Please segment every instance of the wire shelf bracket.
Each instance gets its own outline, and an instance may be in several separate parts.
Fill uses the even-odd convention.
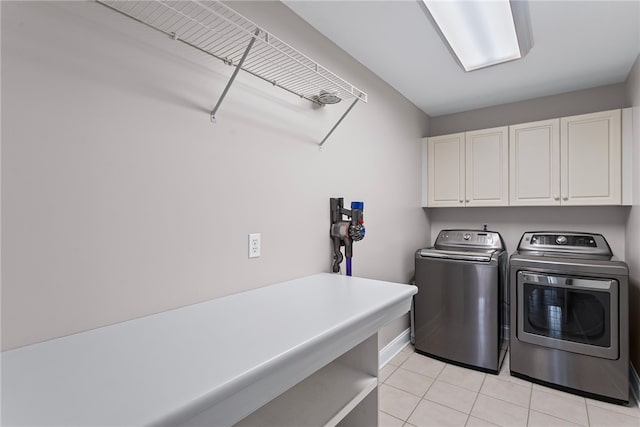
[[[238,73],[245,61],[249,53],[255,42],[256,37],[253,37],[250,41],[244,53],[236,67],[232,75],[215,106],[210,114],[211,122],[216,123],[215,115],[225,97],[227,93],[234,81]],[[260,31],[259,29],[256,29],[255,34],[257,36],[259,35]]]
[[[330,71],[224,4],[217,0],[96,0],[96,2],[163,33],[172,38],[220,60],[229,65],[235,65],[235,69],[210,115],[211,121],[216,123],[216,115],[240,69],[275,86],[319,105],[324,105],[319,94],[325,92],[334,95],[342,100],[353,99],[351,104],[319,144],[321,148],[358,101],[367,102],[367,94]]]

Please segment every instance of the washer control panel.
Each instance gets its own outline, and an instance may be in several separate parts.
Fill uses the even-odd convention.
[[[442,230],[437,237],[434,247],[438,249],[449,246],[458,247],[466,247],[488,249],[503,249],[504,247],[500,234],[496,232],[477,230]]]

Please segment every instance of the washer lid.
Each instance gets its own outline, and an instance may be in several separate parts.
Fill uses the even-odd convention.
[[[427,258],[432,258],[456,260],[482,262],[490,262],[496,250],[482,251],[462,251],[446,250],[431,248],[426,249],[421,249],[418,253],[420,257]]]

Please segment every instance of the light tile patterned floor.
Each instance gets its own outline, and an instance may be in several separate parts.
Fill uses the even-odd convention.
[[[408,346],[380,370],[379,405],[379,427],[464,426],[468,427],[483,426],[516,426],[545,427],[549,426],[630,427],[640,427],[640,409],[634,400],[628,407],[601,402],[562,392],[535,384],[510,376],[508,355],[499,375],[487,374],[444,363],[415,353],[412,346]]]

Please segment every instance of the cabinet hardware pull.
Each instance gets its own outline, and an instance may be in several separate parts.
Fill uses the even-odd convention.
[[[563,196],[563,201],[567,201],[568,199],[568,197],[567,196]]]

